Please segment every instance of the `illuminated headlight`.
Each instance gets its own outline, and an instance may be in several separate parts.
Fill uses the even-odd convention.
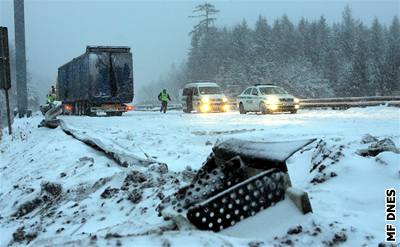
[[[228,100],[226,97],[223,97],[222,100],[225,104]]]
[[[202,97],[201,100],[202,103],[208,103],[209,102],[209,98],[207,97]]]
[[[272,105],[276,105],[280,103],[278,102],[280,102],[278,97],[274,96],[271,96],[267,98],[267,104]]]
[[[210,106],[207,104],[202,104],[200,108],[201,112],[206,112],[210,111]]]
[[[295,106],[295,109],[299,109],[299,105],[297,103]]]
[[[228,105],[223,105],[223,111],[225,111],[225,112],[230,110],[230,106]]]
[[[278,105],[276,104],[270,104],[268,108],[272,111],[274,111],[278,109]]]
[[[299,99],[298,98],[294,98],[294,103],[297,104],[299,103]]]

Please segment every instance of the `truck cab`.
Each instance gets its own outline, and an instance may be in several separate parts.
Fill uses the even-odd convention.
[[[229,106],[227,97],[224,94],[220,86],[214,82],[200,82],[190,83],[186,84],[181,93],[181,101],[184,113],[189,113],[195,110],[195,111],[204,113],[207,112],[225,112],[229,110]]]

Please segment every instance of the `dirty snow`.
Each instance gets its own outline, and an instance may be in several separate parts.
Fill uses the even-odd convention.
[[[64,133],[60,128],[54,129],[37,128],[42,116],[37,115],[30,119],[18,119],[14,124],[14,133],[12,138],[4,133],[0,146],[1,189],[0,194],[0,246],[14,245],[51,246],[123,245],[130,246],[291,246],[330,246],[342,244],[342,246],[376,246],[384,240],[384,189],[394,187],[400,192],[400,155],[397,151],[400,146],[400,109],[390,107],[369,107],[365,108],[353,108],[345,111],[325,110],[303,110],[296,114],[259,115],[255,114],[241,115],[235,112],[219,114],[186,114],[176,111],[160,114],[156,112],[131,112],[121,117],[61,117],[65,124],[85,137],[95,139],[105,147],[140,160],[150,160],[149,164],[134,164],[134,160],[125,168],[103,153]],[[292,156],[287,162],[293,186],[306,190],[311,198],[313,214],[301,215],[288,199],[219,233],[196,231],[177,231],[174,224],[157,216],[155,208],[162,199],[190,181],[190,168],[199,169],[215,143],[230,138],[238,138],[257,141],[279,141],[318,138],[316,142]],[[362,156],[358,154],[372,147],[376,147],[380,143],[395,144],[374,156]],[[61,185],[61,193],[47,189],[46,184]],[[32,204],[23,215],[14,215],[28,202]],[[163,168],[162,163],[168,164],[168,171]]]

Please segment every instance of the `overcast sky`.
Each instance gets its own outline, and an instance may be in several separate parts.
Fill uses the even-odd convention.
[[[38,84],[40,88],[46,87],[56,80],[57,68],[71,59],[84,53],[86,45],[119,45],[128,46],[133,48],[135,85],[138,88],[154,81],[167,72],[172,63],[180,64],[187,54],[190,42],[188,34],[196,21],[188,18],[193,8],[203,1],[142,1],[88,0],[84,1],[72,0],[67,1],[55,0],[25,0],[25,7],[26,43],[28,66],[28,70],[32,77],[33,83]],[[400,15],[400,0],[350,1],[315,0],[303,1],[299,0],[283,1],[262,0],[256,1],[232,1],[211,1],[220,11],[216,25],[219,26],[236,24],[245,18],[252,27],[259,14],[266,16],[270,23],[276,18],[286,13],[292,21],[297,21],[303,16],[309,19],[315,19],[324,14],[329,23],[340,21],[343,8],[348,3],[352,9],[354,16],[369,25],[375,16],[383,23],[389,25],[394,15]],[[14,40],[13,23],[13,0],[0,0],[0,25],[8,27],[10,40]]]

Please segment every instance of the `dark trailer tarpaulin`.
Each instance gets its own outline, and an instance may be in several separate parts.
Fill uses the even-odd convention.
[[[92,106],[100,106],[101,104],[128,103],[133,100],[133,73],[132,54],[129,47],[112,47],[98,46],[96,47],[88,46],[85,53],[62,66],[58,70],[58,93],[59,99],[64,103],[86,102]]]

